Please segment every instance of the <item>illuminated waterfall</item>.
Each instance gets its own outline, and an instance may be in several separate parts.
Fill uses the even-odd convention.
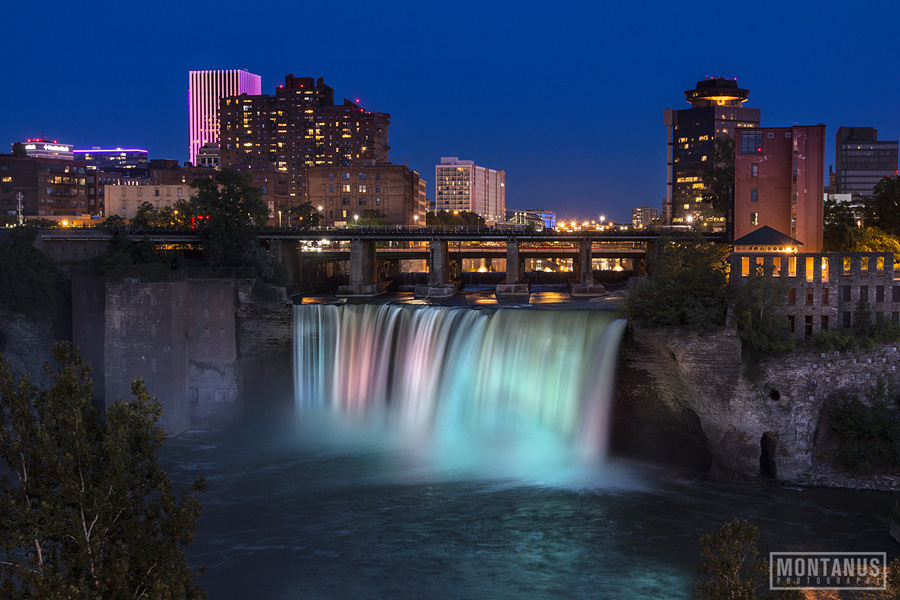
[[[299,414],[333,413],[346,423],[378,423],[386,433],[419,445],[452,441],[457,449],[471,448],[474,440],[522,438],[553,438],[588,461],[602,462],[605,457],[609,416],[619,344],[626,323],[608,312],[596,310],[483,309],[403,306],[381,304],[337,305],[295,305],[295,397]]]

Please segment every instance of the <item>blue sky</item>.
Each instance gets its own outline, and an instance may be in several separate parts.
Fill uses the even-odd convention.
[[[5,5],[0,30],[7,52],[0,66],[4,87],[0,102],[0,151],[8,152],[10,143],[41,135],[80,146],[148,148],[152,157],[187,160],[187,76],[189,70],[245,68],[262,76],[263,93],[272,93],[285,74],[322,76],[338,98],[359,98],[364,108],[391,113],[391,158],[416,170],[426,179],[431,198],[435,165],[442,156],[456,156],[506,171],[507,206],[556,209],[561,217],[629,219],[632,206],[659,206],[665,194],[665,108],[687,108],[682,92],[707,76],[737,77],[739,85],[750,90],[748,106],[761,108],[763,125],[827,124],[826,166],[833,163],[833,136],[839,126],[875,126],[883,139],[900,139],[900,75],[896,26],[900,19],[899,2],[757,2],[753,3],[557,2],[290,2],[67,2],[53,1]]]

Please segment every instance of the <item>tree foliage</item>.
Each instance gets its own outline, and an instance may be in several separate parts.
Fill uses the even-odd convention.
[[[700,544],[702,551],[701,558],[698,564],[698,571],[701,577],[695,584],[694,597],[699,600],[755,600],[759,598],[765,598],[789,600],[801,600],[800,592],[790,591],[768,592],[769,572],[768,561],[760,555],[757,545],[759,534],[758,529],[746,521],[735,520],[723,524],[718,532],[701,537]]]
[[[390,224],[386,216],[378,210],[366,209],[359,214],[359,218],[348,221],[348,227],[382,227]]]
[[[38,232],[30,227],[17,227],[9,230],[11,241],[5,245],[0,245],[0,300],[0,306],[10,311],[33,316],[49,317],[58,312],[63,295],[62,282],[58,269],[51,259],[33,245]]]
[[[186,207],[202,239],[205,261],[214,267],[232,267],[249,266],[267,270],[268,262],[256,236],[256,229],[265,224],[268,218],[268,209],[262,198],[262,190],[252,185],[250,175],[223,168],[212,178],[197,179],[190,185],[197,191]]]
[[[485,224],[485,219],[478,214],[468,211],[428,211],[426,214],[426,222],[428,226],[441,227],[455,227],[459,226],[474,227],[483,227]]]
[[[323,217],[320,211],[307,201],[289,209],[288,213],[297,220],[297,226],[304,230],[317,227],[319,226]]]
[[[849,203],[828,199],[824,205],[823,245],[826,251],[852,251],[854,230],[858,229],[856,217],[853,208]]]
[[[728,298],[727,284],[728,278],[727,248],[707,242],[697,232],[684,237],[664,237],[660,239],[657,256],[651,259],[648,264],[649,276],[630,279],[625,305],[625,311],[629,318],[640,321],[652,326],[687,325],[702,330],[707,330],[715,326],[724,325]]]
[[[789,332],[787,320],[781,310],[785,303],[788,287],[782,278],[774,277],[772,271],[764,272],[762,266],[757,265],[747,278],[732,289],[732,311],[738,334],[745,346],[753,352],[762,355],[768,355],[793,349],[793,339]]]
[[[108,598],[204,598],[194,582],[194,574],[187,564],[184,548],[191,543],[201,506],[196,496],[206,485],[199,479],[189,490],[176,494],[155,456],[166,434],[156,426],[161,405],[149,396],[141,379],[132,383],[133,401],[116,400],[102,417],[91,405],[90,366],[67,344],[61,342],[54,350],[55,372],[47,365],[53,384],[41,390],[24,377],[17,381],[7,361],[0,359],[0,453],[7,469],[0,478],[0,598]]]
[[[891,177],[884,177],[875,185],[872,198],[869,204],[872,224],[885,232],[894,236],[900,236],[900,175]]]
[[[734,138],[724,135],[716,138],[712,161],[703,170],[703,200],[710,203],[716,212],[724,214],[729,208],[729,193],[734,187]]]

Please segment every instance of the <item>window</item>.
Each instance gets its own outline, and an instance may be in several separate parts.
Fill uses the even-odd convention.
[[[821,330],[823,331],[827,331],[829,327],[829,317],[825,315],[821,316]]]
[[[882,285],[878,285],[880,286],[876,286],[876,302],[884,302],[884,286]]]
[[[359,173],[358,176],[358,180],[361,181],[365,181],[366,179],[366,173]]]
[[[759,168],[759,164],[757,163],[752,163],[751,166],[751,177],[758,177]]]
[[[750,215],[750,226],[754,226],[758,225],[758,213],[753,211]]]
[[[788,257],[788,277],[796,277],[796,257]]]
[[[796,303],[796,289],[791,287],[788,291],[788,304],[791,305],[795,305]]]
[[[745,277],[749,276],[749,272],[750,258],[748,257],[741,257],[741,277]]]
[[[741,154],[758,154],[762,153],[762,131],[743,131],[741,137]]]
[[[843,259],[843,274],[848,276],[851,272],[851,257],[847,256],[846,255]]]
[[[815,261],[814,257],[806,257],[805,264],[805,271],[806,281],[811,282],[814,280],[815,265]]]
[[[828,303],[831,298],[831,290],[827,288],[822,288],[822,304],[827,305]]]
[[[157,197],[160,196],[160,191],[159,189],[155,189],[155,194],[153,194]]]
[[[343,173],[342,174],[342,179],[345,180],[350,180],[350,174],[349,172],[345,172]]]
[[[841,288],[842,302],[848,303],[851,302],[851,287],[848,285],[842,285]]]
[[[376,205],[380,205],[381,201],[381,199],[380,197],[376,197],[375,202]]]
[[[829,261],[828,257],[821,257],[821,282],[829,282]]]
[[[375,189],[376,193],[380,193],[380,184],[377,184],[375,187]]]
[[[860,269],[862,273],[867,273],[869,269],[869,257],[867,256],[864,256],[860,257]]]
[[[879,255],[876,259],[876,271],[879,275],[884,273],[884,257]]]
[[[900,302],[900,286],[892,286],[892,301],[895,302]]]
[[[358,200],[358,205],[366,205],[366,198],[364,197],[359,197]]]
[[[757,202],[758,200],[758,189],[751,189],[750,192],[751,196],[750,198],[751,202]]]
[[[778,277],[781,275],[781,257],[773,257],[773,276]]]
[[[358,187],[358,193],[360,193],[362,194],[367,192],[367,188],[366,184],[359,184]]]
[[[843,327],[848,328],[852,327],[851,326],[851,312],[849,311],[843,311],[843,316],[842,314],[843,322]]]
[[[813,316],[808,314],[805,318],[805,336],[808,337],[813,334]]]
[[[350,193],[351,189],[351,185],[349,184],[343,184],[342,187],[342,192],[346,193]]]
[[[178,188],[177,191],[177,197],[181,198],[183,194],[183,192],[182,188]]]
[[[334,174],[335,173],[331,172],[327,175],[329,175],[329,180],[333,180],[334,178]]]
[[[787,317],[788,319],[789,332],[793,333],[795,332],[795,318],[792,314]]]
[[[380,180],[380,172],[376,172],[375,176],[376,180]]]
[[[814,289],[812,288],[807,288],[806,293],[806,305],[813,305],[814,303]]]
[[[349,205],[350,203],[350,198],[348,197],[343,197],[342,200],[342,205]]]

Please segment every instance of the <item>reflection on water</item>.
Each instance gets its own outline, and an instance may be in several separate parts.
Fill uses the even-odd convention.
[[[267,430],[237,434],[192,432],[167,441],[162,454],[163,463],[178,484],[203,475],[209,483],[197,536],[189,553],[192,564],[205,564],[208,570],[199,580],[212,599],[452,598],[491,599],[549,598],[666,599],[689,598],[699,552],[697,538],[733,518],[747,518],[762,530],[761,550],[897,551],[887,536],[887,519],[893,500],[888,494],[719,484],[656,467],[613,461],[611,485],[562,487],[535,480],[463,479],[451,471],[423,473],[398,450],[376,444],[348,447],[340,443],[301,443],[299,434]]]

